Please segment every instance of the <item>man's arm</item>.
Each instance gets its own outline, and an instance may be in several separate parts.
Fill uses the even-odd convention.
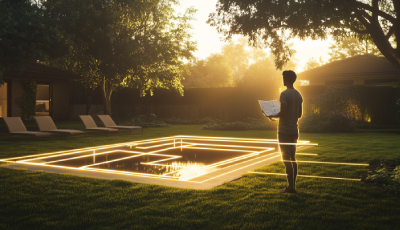
[[[269,116],[267,117],[271,120],[274,121],[274,120],[270,118],[279,117],[284,117],[286,115],[287,111],[287,103],[281,103],[280,106],[280,112],[278,114]]]
[[[301,118],[302,116],[303,110],[302,106],[303,107],[301,102],[299,109],[299,117],[297,118]]]

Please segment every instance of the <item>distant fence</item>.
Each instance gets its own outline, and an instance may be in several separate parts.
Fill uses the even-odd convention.
[[[169,118],[173,117],[191,119],[197,119],[205,117],[211,117],[228,121],[232,121],[241,120],[248,117],[263,118],[258,101],[259,100],[272,100],[279,99],[279,93],[278,89],[270,90],[261,87],[252,89],[238,88],[195,88],[185,90],[184,96],[180,96],[177,92],[161,89],[155,90],[154,95],[150,96],[140,97],[139,90],[124,88],[114,92],[112,96],[112,112],[114,117],[129,117],[147,114],[154,114],[159,117]],[[369,122],[375,124],[399,124],[399,106],[395,104],[400,95],[399,90],[389,86],[304,86],[296,88],[303,94],[304,101],[304,114],[317,111],[324,113],[336,110],[344,111],[348,111],[356,120]],[[93,104],[101,104],[101,95],[98,91],[93,98]],[[80,104],[75,101],[75,104]]]
[[[229,121],[240,120],[249,117],[262,117],[261,111],[257,100],[270,100],[277,99],[279,93],[277,89],[275,92],[260,89],[258,90],[249,90],[238,88],[195,88],[186,90],[183,97],[177,93],[165,90],[156,90],[153,96],[139,97],[139,92],[133,90],[125,89],[115,92],[112,103],[114,116],[123,117],[128,117],[133,115],[146,114],[155,114],[156,116],[168,118],[172,117],[192,119],[197,119],[205,117],[211,117]]]

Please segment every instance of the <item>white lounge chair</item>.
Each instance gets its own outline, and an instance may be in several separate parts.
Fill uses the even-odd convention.
[[[101,131],[107,131],[107,135],[108,134],[111,132],[117,132],[118,130],[119,129],[104,127],[98,127],[93,119],[90,115],[82,115],[78,116],[80,117],[86,128],[86,130]]]
[[[49,136],[53,134],[47,132],[43,132],[27,131],[27,130],[20,117],[3,117],[3,118],[10,133],[11,134],[21,135],[40,136]]]
[[[119,126],[115,124],[115,123],[109,115],[98,115],[98,116],[104,125],[106,127],[111,128],[122,129],[126,129],[130,130],[131,134],[133,129],[141,129],[141,130],[143,134],[143,128],[140,126]]]
[[[57,133],[76,134],[84,134],[85,132],[79,130],[67,129],[57,129],[57,128],[54,122],[50,116],[35,116],[32,118],[34,118],[38,126],[40,131],[43,131]]]

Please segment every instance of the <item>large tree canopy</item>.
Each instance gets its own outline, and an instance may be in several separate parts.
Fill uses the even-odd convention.
[[[400,12],[400,1],[396,0],[220,0],[217,4],[217,12],[210,15],[208,23],[213,26],[228,39],[237,34],[248,36],[251,44],[270,47],[272,52],[275,56],[275,66],[280,69],[289,59],[293,55],[293,51],[287,44],[288,39],[295,37],[302,39],[308,38],[317,39],[325,39],[329,35],[336,37],[347,37],[354,36],[360,38],[370,38],[387,59],[400,70],[400,49],[397,44],[400,37],[400,20],[398,16]]]
[[[49,57],[61,56],[66,50],[66,46],[55,27],[48,21],[44,19],[42,9],[28,0],[0,0],[0,82],[2,73],[9,68],[16,68],[22,71],[26,62],[34,62],[37,60],[43,60]]]
[[[185,15],[176,15],[172,6],[179,2],[175,0],[154,0],[150,1],[134,0],[47,0],[42,2],[47,16],[51,21],[56,21],[59,29],[64,37],[70,42],[70,53],[57,61],[58,63],[71,70],[84,76],[86,86],[93,88],[98,85],[102,87],[104,102],[107,113],[111,114],[111,96],[113,91],[119,87],[136,87],[140,89],[142,94],[156,87],[174,88],[183,93],[183,88],[180,82],[182,74],[183,59],[190,59],[196,47],[194,42],[190,41],[191,36],[188,30],[191,26],[187,23],[192,19],[193,9],[189,9]]]

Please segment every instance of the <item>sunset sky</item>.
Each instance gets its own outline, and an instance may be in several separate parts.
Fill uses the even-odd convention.
[[[209,26],[206,22],[210,13],[215,12],[216,7],[215,6],[218,0],[181,0],[180,6],[176,7],[176,10],[183,13],[187,8],[192,6],[198,10],[195,16],[196,20],[191,23],[194,29],[192,32],[193,34],[193,40],[198,41],[198,49],[195,53],[195,56],[200,59],[207,58],[211,54],[220,52],[221,48],[225,43],[220,40],[221,36],[214,27]],[[296,39],[293,40],[294,48],[297,52],[295,56],[298,62],[298,67],[296,71],[301,72],[306,61],[313,57],[316,59],[322,58],[325,63],[330,58],[328,54],[329,50],[328,48],[332,40],[328,40],[322,41],[318,40],[314,41],[310,40],[302,41]]]

